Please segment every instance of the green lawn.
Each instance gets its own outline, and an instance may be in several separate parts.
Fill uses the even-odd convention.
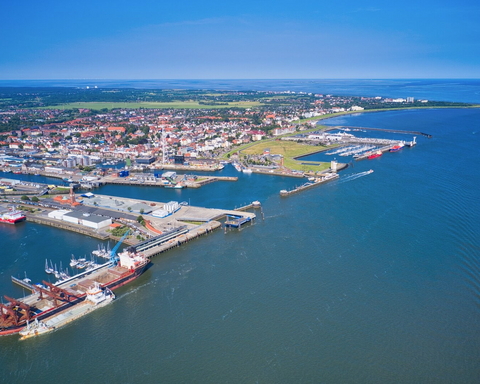
[[[107,109],[115,109],[119,108],[126,109],[137,109],[141,108],[158,109],[210,109],[233,108],[250,108],[262,105],[260,102],[231,102],[226,105],[216,105],[200,104],[195,101],[176,101],[172,102],[78,102],[63,104],[55,106],[46,106],[41,109],[61,109],[61,110],[78,108],[81,109],[92,109],[96,110]]]
[[[284,156],[284,166],[290,169],[307,172],[309,171],[314,172],[326,170],[330,167],[330,163],[308,162],[294,159],[297,157],[306,155],[320,151],[327,148],[322,146],[314,146],[291,141],[273,140],[271,141],[262,141],[241,150],[241,155],[262,155],[265,148],[269,148],[271,154],[279,154]]]

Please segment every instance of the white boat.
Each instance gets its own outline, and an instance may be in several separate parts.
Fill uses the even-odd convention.
[[[244,173],[251,174],[252,172],[253,171],[249,168],[245,168],[241,171]]]
[[[72,256],[70,263],[70,267],[74,268],[75,267],[78,265],[78,261],[75,259],[73,253]]]
[[[60,279],[60,274],[57,268],[56,263],[55,264],[53,273],[55,277],[55,278]]]
[[[49,267],[47,259],[46,260],[45,267],[45,271],[47,274],[51,274],[53,273],[53,269]]]
[[[26,272],[25,273],[25,278],[22,280],[28,284],[31,284],[31,279],[28,278]]]

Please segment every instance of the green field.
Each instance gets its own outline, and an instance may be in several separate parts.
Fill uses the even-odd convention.
[[[176,101],[172,102],[77,102],[64,104],[53,106],[46,106],[41,109],[59,109],[63,110],[68,109],[92,109],[96,110],[107,109],[139,109],[143,108],[148,109],[212,109],[235,108],[250,108],[263,105],[259,102],[231,102],[226,105],[216,105],[200,104],[195,101]]]
[[[330,167],[330,163],[324,163],[314,162],[310,162],[295,160],[295,157],[302,156],[320,151],[327,148],[322,146],[315,146],[304,144],[300,144],[296,142],[279,140],[277,141],[262,141],[241,150],[241,155],[261,155],[265,148],[269,148],[271,154],[279,154],[284,156],[284,166],[290,169],[308,172],[314,172],[326,170]]]

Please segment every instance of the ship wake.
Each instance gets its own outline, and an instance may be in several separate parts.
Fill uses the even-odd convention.
[[[339,180],[339,183],[343,183],[352,181],[357,179],[368,175],[374,172],[372,171],[366,171],[362,172],[351,174]]]

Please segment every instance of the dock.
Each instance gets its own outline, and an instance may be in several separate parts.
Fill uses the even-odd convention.
[[[39,215],[31,214],[27,212],[27,221],[39,224],[48,225],[54,227],[75,232],[102,240],[109,240],[110,236],[102,234],[94,230],[87,227],[68,223],[66,222],[48,218],[43,216],[41,218]]]
[[[368,151],[360,155],[353,156],[355,157],[353,158],[357,161],[363,160],[368,158],[372,153],[373,152],[377,152],[379,151],[383,153],[390,151],[391,148],[395,145],[399,144],[403,144],[403,142],[399,142],[397,141],[392,144],[386,145],[380,148],[372,150],[373,151]],[[415,138],[412,143],[404,144],[407,146],[411,146],[415,145]]]
[[[17,278],[13,276],[11,276],[11,279],[13,283],[15,283],[23,288],[27,289],[33,292],[35,292],[34,286],[26,281],[22,279]]]
[[[339,178],[339,175],[336,173],[328,173],[323,175],[323,177],[318,178],[311,182],[308,182],[304,184],[289,191],[287,190],[281,190],[280,192],[280,196],[285,197],[289,196],[296,193],[300,192],[325,183]]]
[[[243,225],[251,221],[251,217],[239,216],[229,216],[231,215],[227,216],[227,220],[225,222],[225,227],[235,228],[239,228]]]
[[[171,239],[146,250],[143,253],[145,257],[149,258],[154,257],[171,249],[182,245],[188,242],[193,239],[206,235],[219,228],[223,225],[217,221],[213,221],[204,224],[199,227],[192,229],[185,233],[183,233]]]

